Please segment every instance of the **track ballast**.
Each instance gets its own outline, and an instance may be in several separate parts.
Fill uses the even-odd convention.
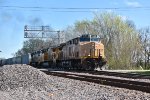
[[[51,75],[61,77],[72,79],[83,81],[91,82],[104,85],[112,86],[116,87],[129,89],[134,90],[136,90],[144,92],[150,93],[150,83],[146,82],[135,81],[131,80],[127,80],[115,78],[111,78],[98,76],[88,75],[81,75],[73,73],[60,72],[50,71],[42,71],[44,72],[48,75]]]

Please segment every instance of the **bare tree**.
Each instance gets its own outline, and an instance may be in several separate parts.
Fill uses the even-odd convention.
[[[53,41],[52,40],[48,40],[47,38],[47,40],[37,39],[31,39],[24,41],[22,49],[18,50],[14,55],[14,56],[18,56],[23,55],[28,53],[32,53],[32,52],[46,48],[47,48],[53,45]]]
[[[145,69],[149,69],[150,67],[150,28],[148,27],[146,28],[144,28],[140,29],[139,34],[140,41],[142,44],[141,43],[142,47],[142,57],[144,61],[144,65]]]

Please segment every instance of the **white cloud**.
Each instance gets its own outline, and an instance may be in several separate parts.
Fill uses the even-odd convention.
[[[125,4],[128,6],[133,7],[142,7],[142,6],[139,2],[135,1],[131,0],[133,1],[129,0],[131,1],[128,0],[125,0]]]

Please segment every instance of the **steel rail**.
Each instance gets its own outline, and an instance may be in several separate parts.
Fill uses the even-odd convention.
[[[150,79],[150,75],[139,74],[135,73],[130,73],[118,72],[104,71],[67,71],[69,72],[73,72],[82,73],[86,73],[94,75],[103,75],[110,76],[121,77],[126,78],[139,79]]]

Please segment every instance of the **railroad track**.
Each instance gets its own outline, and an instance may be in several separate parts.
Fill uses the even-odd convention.
[[[93,75],[99,75],[112,76],[125,78],[136,79],[150,79],[150,75],[143,74],[133,73],[127,72],[123,72],[109,71],[110,70],[106,71],[107,70],[103,71],[102,70],[100,71],[92,71],[78,70],[74,70],[70,69],[68,70],[60,69],[56,69],[56,71],[63,71],[67,72],[80,73],[84,73],[88,74],[86,73]]]
[[[57,71],[62,71],[60,70],[68,72],[82,73],[87,73],[93,75],[103,75],[110,76],[121,77],[126,78],[139,79],[150,79],[150,75],[147,75],[135,73],[131,73],[127,72],[129,73],[125,72],[119,72],[105,71],[100,70],[102,71],[92,71],[78,70],[71,70],[73,69],[68,70],[60,69],[56,69],[56,71],[59,70]]]
[[[126,78],[139,79],[150,79],[150,75],[145,75],[134,73],[128,73],[118,72],[104,71],[73,71],[71,72],[83,73],[87,73],[93,75],[103,75],[110,76],[121,77]]]
[[[129,80],[117,79],[105,77],[93,76],[82,75],[69,73],[57,72],[43,71],[44,72],[48,75],[50,75],[62,77],[72,79],[83,81],[91,82],[99,84],[113,86],[121,88],[131,89],[132,90],[136,90],[144,92],[150,93],[150,83],[146,82],[142,82]]]

